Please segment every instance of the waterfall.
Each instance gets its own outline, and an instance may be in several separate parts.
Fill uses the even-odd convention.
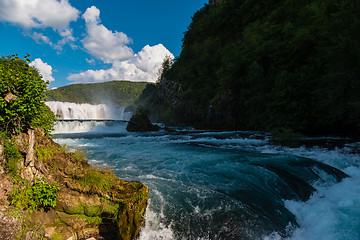
[[[51,111],[55,114],[60,116],[59,119],[72,120],[116,120],[129,121],[131,117],[132,113],[130,112],[126,112],[125,109],[127,107],[115,107],[110,105],[100,104],[95,105],[84,103],[86,104],[80,104],[68,102],[49,101],[44,103],[51,109]]]

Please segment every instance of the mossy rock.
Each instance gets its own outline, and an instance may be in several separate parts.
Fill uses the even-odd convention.
[[[20,209],[26,217],[23,226],[27,227],[21,230],[25,234],[36,234],[42,237],[54,239],[67,239],[71,237],[78,239],[94,237],[102,237],[106,239],[115,239],[128,240],[136,238],[144,221],[143,215],[146,208],[148,197],[148,187],[139,182],[121,180],[110,170],[99,169],[89,165],[82,156],[67,152],[65,148],[55,143],[49,138],[45,136],[43,131],[36,130],[34,147],[36,155],[30,174],[36,173],[42,175],[45,182],[56,185],[60,188],[59,195],[56,200],[56,206],[48,209],[37,209],[32,212]],[[18,160],[23,162],[27,153],[24,146],[17,147],[23,158]],[[19,168],[19,179],[26,166],[22,164]],[[21,135],[21,140],[29,138],[24,134]],[[33,175],[30,179],[37,178]],[[16,141],[22,143],[26,141]]]
[[[155,125],[153,125],[149,119],[147,114],[141,112],[132,116],[127,126],[127,131],[132,132],[142,132],[153,131],[157,131],[161,128],[159,126]]]

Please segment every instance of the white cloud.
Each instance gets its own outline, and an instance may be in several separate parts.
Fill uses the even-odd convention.
[[[34,67],[39,71],[42,76],[42,79],[50,82],[55,80],[52,75],[52,67],[46,63],[45,63],[39,58],[37,58],[29,64],[30,66]]]
[[[156,82],[157,78],[158,69],[160,68],[164,58],[168,55],[172,58],[174,58],[173,54],[161,44],[152,47],[148,45],[143,48],[140,52],[134,55],[131,59],[120,61],[112,61],[112,67],[108,69],[94,70],[89,70],[76,74],[71,74],[67,79],[75,83],[88,83],[101,82],[113,80],[124,80],[137,81]]]
[[[31,39],[32,38],[38,43],[42,42],[51,46],[53,46],[54,45],[49,38],[50,37],[48,37],[41,33],[35,32],[30,35]]]
[[[137,81],[156,82],[158,75],[158,69],[160,68],[164,58],[168,55],[173,58],[174,58],[173,54],[161,44],[154,46],[147,45],[139,52],[136,55],[131,48],[126,45],[132,43],[132,40],[123,32],[112,31],[108,29],[101,23],[100,16],[100,10],[94,6],[92,6],[86,10],[86,11],[82,16],[86,24],[86,36],[82,41],[83,45],[87,52],[96,58],[101,60],[105,63],[111,64],[111,67],[107,69],[93,70],[89,70],[75,74],[71,74],[67,79],[75,83],[82,83],[101,82],[113,80],[124,80]],[[87,59],[86,60],[90,65],[95,61]]]
[[[50,27],[60,32],[68,28],[71,21],[76,21],[78,17],[80,12],[75,8],[71,6],[68,0],[22,0],[0,0],[0,21],[10,22],[21,26],[27,28],[43,28]]]
[[[86,10],[82,17],[84,18],[86,25],[87,36],[82,40],[83,46],[89,53],[95,57],[100,59],[106,63],[109,63],[120,60],[125,60],[133,57],[134,54],[132,49],[125,45],[132,43],[132,41],[127,35],[122,32],[112,31],[108,29],[103,25],[101,24],[100,17],[100,10],[93,6]]]
[[[20,26],[28,30],[35,28],[40,29],[51,28],[60,35],[61,39],[55,43],[41,33],[35,32],[31,34],[27,34],[39,43],[42,42],[49,45],[56,50],[60,51],[65,44],[74,42],[76,40],[72,35],[72,30],[69,26],[71,21],[75,21],[78,19],[80,12],[75,8],[71,6],[68,0],[0,0],[0,21],[9,22]]]

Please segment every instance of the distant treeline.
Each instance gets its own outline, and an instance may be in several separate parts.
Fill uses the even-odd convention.
[[[148,83],[144,82],[116,81],[109,82],[88,84],[75,84],[62,87],[52,90],[47,91],[47,101],[59,101],[79,103],[103,104],[111,104],[115,106],[128,106],[133,105],[140,95]]]
[[[336,134],[360,137],[360,1],[348,0],[221,0],[218,4],[206,5],[193,15],[192,22],[184,36],[181,54],[170,69],[163,73],[163,79],[157,87],[149,87],[142,98],[148,101],[147,107],[152,109],[154,118],[173,124],[189,124],[205,128],[252,130],[269,130],[282,128],[307,134]]]

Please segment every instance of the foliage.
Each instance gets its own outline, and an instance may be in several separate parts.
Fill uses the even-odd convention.
[[[17,178],[18,176],[18,165],[23,158],[18,148],[19,147],[15,147],[14,140],[7,136],[5,132],[0,132],[0,138],[4,139],[4,155],[6,160],[5,165],[5,169],[12,178]]]
[[[142,82],[116,81],[109,82],[90,84],[75,84],[58,88],[53,90],[50,90],[46,93],[48,94],[47,101],[59,101],[80,103],[103,104],[111,104],[115,106],[126,106],[133,105],[135,101],[139,96],[148,83]]]
[[[59,195],[56,193],[61,189],[54,184],[47,183],[42,180],[37,179],[34,184],[31,185],[31,183],[27,181],[19,182],[17,186],[13,190],[10,194],[11,204],[18,208],[25,210],[29,210],[31,212],[35,210],[38,210],[42,208],[46,210],[52,208],[56,206],[56,200]]]
[[[86,156],[85,158],[85,153],[86,153],[85,149],[79,149],[81,148],[77,149],[76,149],[72,152],[68,152],[68,153],[72,158],[78,162],[86,163],[87,161]]]
[[[163,60],[162,64],[158,71],[158,78],[157,82],[160,82],[168,71],[170,70],[173,64],[173,59],[168,55],[167,54]]]
[[[300,145],[300,141],[304,136],[300,134],[293,132],[294,131],[290,129],[280,128],[275,128],[277,129],[273,129],[271,133],[272,137],[272,139],[274,142],[284,146],[293,147],[299,147]]]
[[[53,114],[46,110],[44,104],[45,92],[48,82],[43,81],[40,75],[36,69],[29,66],[29,55],[22,59],[15,55],[0,58],[0,129],[13,133],[23,131],[33,125],[37,127],[43,127],[47,133],[50,131],[52,126],[51,123],[54,119]],[[6,102],[5,97],[10,93],[17,96]]]
[[[156,95],[157,90],[157,86],[154,84],[147,84],[145,88],[142,92],[138,99],[135,102],[136,105],[139,106],[149,106],[153,101]]]
[[[57,118],[56,118],[55,114],[51,111],[49,107],[44,104],[42,104],[39,109],[39,115],[35,116],[31,123],[31,126],[35,128],[39,127],[44,129],[47,136],[50,136],[50,133],[53,129],[54,131],[54,126]]]
[[[85,191],[94,193],[99,192],[105,192],[111,189],[112,186],[117,182],[118,178],[109,170],[93,169],[89,169],[85,174],[85,175],[79,178],[79,182],[82,186],[84,190]]]
[[[34,150],[36,150],[36,153],[38,160],[46,162],[50,161],[54,156],[55,155],[57,150],[57,146],[53,145],[51,145],[49,146],[38,147]]]
[[[360,67],[360,2],[332,0],[321,1],[317,0],[287,0],[283,1],[267,0],[225,0],[216,5],[206,5],[193,16],[192,22],[184,36],[181,54],[171,68],[164,75],[168,82],[174,83],[167,86],[159,84],[149,105],[154,109],[160,109],[160,120],[168,119],[166,115],[176,119],[179,123],[202,124],[206,127],[226,127],[238,129],[270,130],[280,127],[307,134],[342,134],[360,137]],[[177,84],[182,85],[182,91],[172,88]],[[164,96],[169,99],[163,102]]]

